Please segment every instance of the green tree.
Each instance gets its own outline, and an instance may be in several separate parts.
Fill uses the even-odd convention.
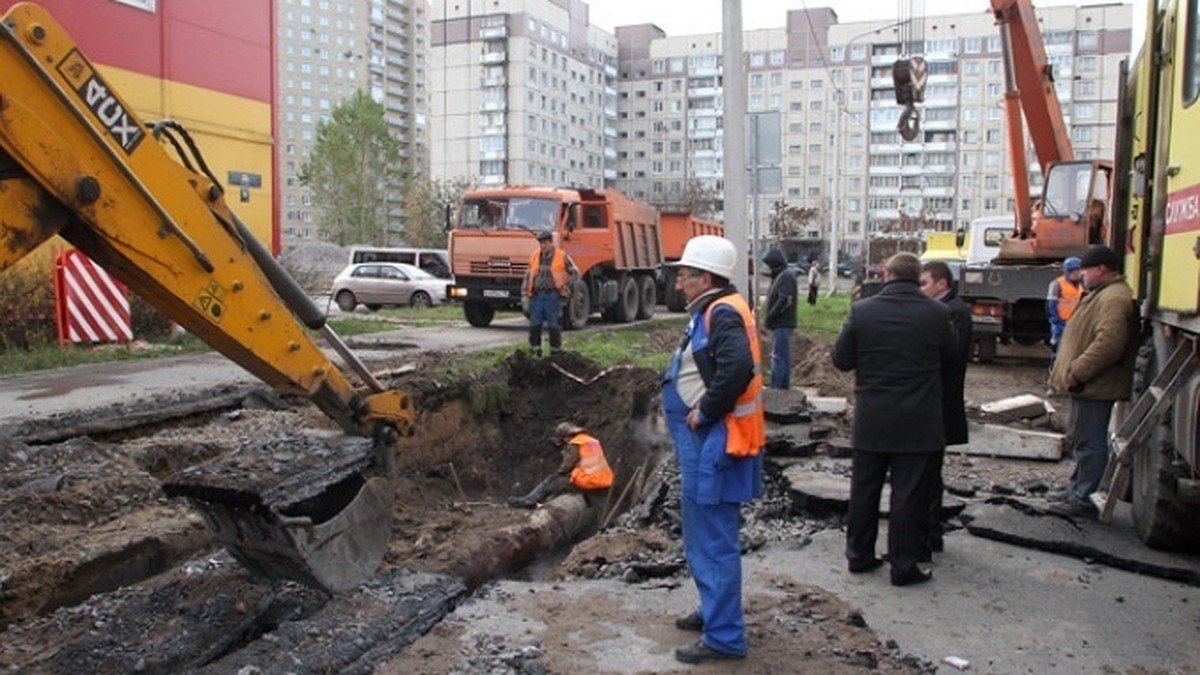
[[[455,208],[463,194],[471,187],[471,182],[468,178],[462,177],[446,180],[430,180],[426,177],[414,177],[409,180],[405,194],[404,205],[407,218],[405,229],[405,241],[412,246],[435,248],[445,248],[447,243],[447,234],[445,226],[446,215],[449,209]]]
[[[311,189],[319,217],[319,223],[331,242],[342,246],[355,244],[388,245],[392,234],[388,225],[389,199],[393,204],[403,192],[405,178],[399,143],[389,132],[383,107],[360,89],[333,110],[330,119],[319,124],[313,149],[298,176],[301,183]]]

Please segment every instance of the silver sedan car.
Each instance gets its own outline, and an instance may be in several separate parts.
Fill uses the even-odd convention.
[[[447,280],[438,278],[412,265],[401,263],[361,263],[348,266],[334,279],[331,296],[343,312],[353,311],[360,303],[373,311],[385,305],[406,305],[414,307],[427,307],[440,304],[445,301]]]

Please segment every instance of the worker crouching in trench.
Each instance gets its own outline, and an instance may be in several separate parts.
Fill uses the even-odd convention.
[[[583,495],[590,508],[599,513],[607,498],[614,476],[608,464],[601,443],[583,428],[570,422],[562,422],[556,426],[553,443],[562,448],[562,461],[557,471],[544,479],[525,496],[509,498],[508,502],[510,506],[522,508],[534,508],[540,503],[560,494],[575,492]]]

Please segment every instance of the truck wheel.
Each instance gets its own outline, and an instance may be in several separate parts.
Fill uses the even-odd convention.
[[[614,309],[613,316],[616,323],[629,323],[637,317],[639,302],[639,295],[637,285],[633,277],[628,275],[623,277],[619,283],[617,300]]]
[[[980,363],[985,364],[989,364],[995,362],[997,347],[997,339],[994,337],[985,337],[977,340],[977,356]]]
[[[649,275],[643,275],[637,278],[637,284],[639,295],[639,304],[636,316],[637,320],[653,318],[657,305],[657,290],[655,281],[653,277]]]
[[[1181,503],[1176,493],[1176,479],[1190,477],[1183,462],[1177,458],[1174,443],[1173,422],[1195,425],[1194,410],[1187,421],[1176,416],[1184,411],[1171,409],[1166,412],[1160,424],[1155,425],[1145,448],[1135,456],[1132,468],[1132,514],[1136,530],[1144,543],[1154,549],[1200,551],[1200,505]],[[1142,380],[1148,385],[1156,372],[1152,345],[1144,344],[1139,352],[1138,369],[1149,368]],[[1181,390],[1189,388],[1185,383]]]
[[[482,302],[475,302],[469,301],[464,303],[464,315],[469,324],[474,327],[488,327],[494,318],[495,310],[493,307]]]
[[[338,293],[335,299],[336,303],[341,311],[346,312],[352,312],[357,305],[357,301],[353,293],[348,290],[343,290]]]
[[[566,330],[575,330],[583,328],[586,324],[591,313],[590,296],[586,282],[578,281],[572,286],[571,295],[564,309],[564,316],[563,325]]]

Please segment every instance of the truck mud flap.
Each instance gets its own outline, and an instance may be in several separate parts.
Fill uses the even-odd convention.
[[[373,575],[387,549],[390,540],[394,487],[389,476],[379,471],[371,442],[359,439],[346,445],[326,445],[311,438],[293,438],[271,441],[234,453],[218,462],[189,468],[175,475],[162,486],[168,496],[186,498],[202,515],[218,542],[252,573],[269,579],[288,579],[332,593],[351,589]],[[285,467],[285,462],[303,457],[298,467]],[[284,475],[284,469],[296,469]]]

